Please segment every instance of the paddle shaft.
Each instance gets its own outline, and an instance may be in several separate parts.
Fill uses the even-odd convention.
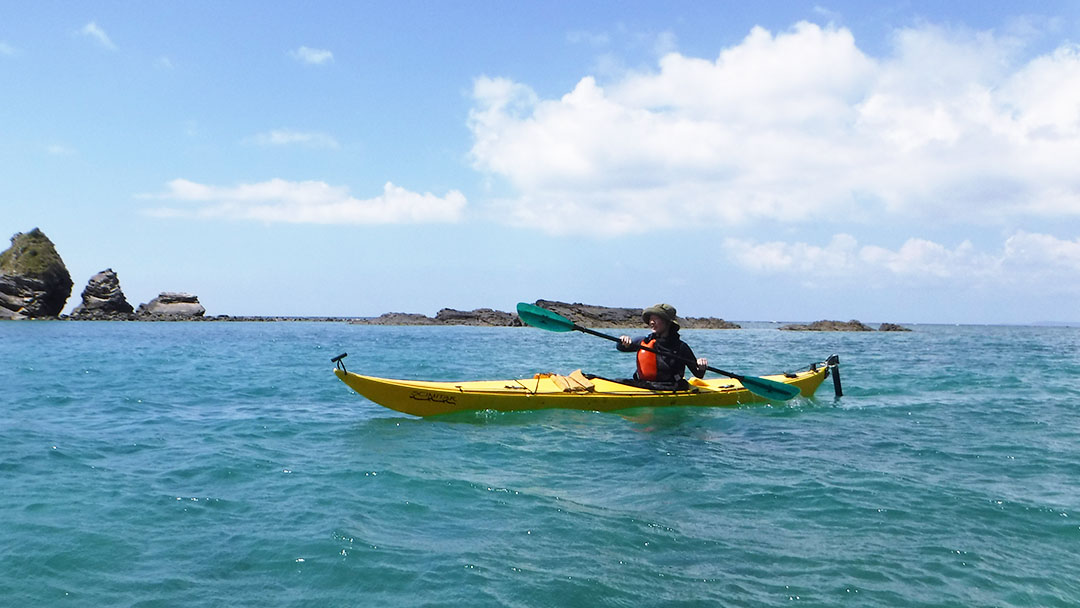
[[[695,365],[697,364],[696,360],[691,359],[678,356],[677,354],[658,350],[639,343],[638,348],[650,352],[667,356],[671,356],[684,363]],[[587,328],[580,326],[575,323],[573,329],[579,331],[615,342],[621,342],[620,338],[606,334]],[[715,368],[710,366],[706,366],[707,370],[738,380],[741,382],[746,378],[744,376]]]

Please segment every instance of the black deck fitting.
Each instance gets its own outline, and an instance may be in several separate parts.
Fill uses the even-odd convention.
[[[338,368],[347,373],[347,371],[344,365],[343,360],[347,355],[347,353],[343,353],[335,357],[330,360],[335,363]]]
[[[834,389],[836,397],[842,397],[843,394],[839,369],[839,358],[837,354],[833,354],[828,358],[826,362],[830,369],[833,380]]]

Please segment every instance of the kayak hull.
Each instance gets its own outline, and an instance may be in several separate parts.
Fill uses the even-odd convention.
[[[591,378],[591,388],[567,388],[563,375],[543,374],[527,379],[486,381],[440,382],[387,379],[361,375],[336,368],[334,374],[357,393],[378,404],[396,411],[421,417],[476,410],[519,411],[557,408],[596,411],[612,411],[639,407],[728,406],[769,402],[764,398],[753,394],[736,379],[720,378],[703,380],[693,379],[689,391],[659,391],[634,387],[599,378]],[[783,374],[763,376],[768,379],[798,387],[802,397],[811,397],[829,373],[826,363],[818,363],[809,370],[789,375]]]

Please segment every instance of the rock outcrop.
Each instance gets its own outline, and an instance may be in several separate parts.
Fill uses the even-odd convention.
[[[897,324],[889,323],[882,323],[877,331],[888,332],[908,332],[913,331],[909,328]]]
[[[82,301],[71,313],[71,318],[83,320],[110,320],[129,319],[133,317],[133,307],[127,300],[121,288],[116,273],[110,268],[93,275],[81,295]]]
[[[11,246],[0,254],[0,318],[16,319],[54,317],[59,315],[71,293],[73,283],[67,269],[51,241],[37,227],[27,233],[17,233],[11,239]]]
[[[488,308],[475,309],[471,311],[462,311],[443,307],[436,315],[435,320],[442,324],[453,325],[488,326],[522,326],[521,322],[517,315]]]
[[[819,320],[808,325],[800,324],[795,324],[785,325],[779,328],[780,330],[795,331],[874,331],[873,329],[857,320],[853,320],[846,322],[830,320]]]
[[[436,325],[441,324],[434,319],[425,315],[417,313],[410,313],[390,312],[375,318],[368,318],[354,319],[349,322],[353,324],[398,326],[399,325]]]
[[[467,311],[445,308],[439,311],[434,318],[414,313],[387,313],[375,318],[355,319],[351,323],[369,325],[456,325],[479,326],[518,327],[524,325],[516,314],[487,308],[481,308]],[[538,300],[536,305],[567,317],[583,326],[601,328],[642,328],[641,308],[625,308],[596,306],[577,303],[571,304],[556,301]],[[701,329],[735,329],[741,326],[716,318],[680,317],[682,328]]]
[[[434,318],[422,314],[412,313],[387,313],[375,318],[351,320],[350,323],[369,325],[456,325],[479,326],[518,326],[522,325],[516,314],[484,308],[467,311],[445,308],[439,311]]]
[[[641,314],[644,307],[638,308],[610,307],[542,300],[537,300],[536,305],[566,317],[583,326],[594,328],[614,328],[643,327]],[[688,317],[680,316],[681,328],[686,329],[740,329],[739,325],[719,318],[707,317]]]
[[[191,294],[175,292],[163,292],[148,303],[140,304],[136,313],[138,317],[148,319],[180,319],[197,317],[201,318],[205,313],[205,309],[199,302],[197,296]]]

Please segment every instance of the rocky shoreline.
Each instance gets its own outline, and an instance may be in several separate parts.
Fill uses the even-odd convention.
[[[73,284],[69,273],[53,244],[37,227],[27,233],[17,233],[11,238],[12,246],[0,254],[0,320],[142,321],[261,322],[295,321],[310,322],[339,322],[366,325],[521,327],[523,323],[515,313],[483,308],[467,311],[445,308],[432,317],[421,314],[393,312],[374,317],[206,316],[206,310],[194,294],[166,291],[136,308],[128,302],[121,288],[117,274],[110,268],[93,275],[81,295],[81,302],[68,316],[60,313],[70,296]],[[593,328],[642,328],[641,307],[613,307],[545,300],[536,300],[536,305],[566,317],[580,325]],[[778,329],[792,331],[876,331],[856,320],[847,322],[819,321],[806,325],[785,325]],[[716,317],[679,317],[683,329],[741,329],[740,325]],[[912,331],[905,327],[885,322],[877,331]]]
[[[866,332],[875,330],[857,320],[851,320],[846,322],[830,320],[821,320],[808,324],[791,324],[782,326],[778,329],[788,331],[808,331],[851,332]],[[887,332],[908,332],[912,329],[896,324],[889,323],[882,323],[876,331]]]

